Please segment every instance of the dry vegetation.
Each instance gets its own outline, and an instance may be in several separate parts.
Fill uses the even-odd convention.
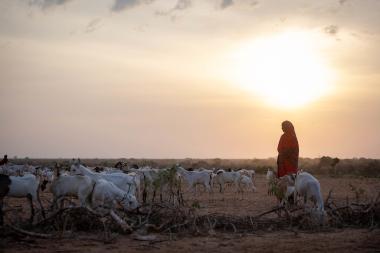
[[[255,169],[258,174],[256,181],[257,193],[247,192],[239,196],[229,188],[225,194],[221,194],[214,188],[215,194],[209,195],[201,190],[197,197],[187,192],[183,196],[184,202],[177,201],[180,196],[165,196],[163,202],[147,203],[137,212],[125,213],[118,209],[117,214],[128,226],[124,226],[107,212],[92,212],[87,209],[73,206],[55,212],[50,211],[47,219],[40,218],[34,225],[27,224],[28,210],[24,200],[18,199],[7,200],[6,225],[1,230],[0,246],[12,251],[32,250],[39,251],[50,251],[48,245],[53,246],[58,239],[61,247],[67,251],[96,250],[122,251],[127,248],[126,243],[133,246],[130,252],[140,252],[145,250],[161,252],[196,251],[207,249],[208,252],[223,251],[228,252],[237,250],[245,252],[252,248],[255,241],[255,249],[261,252],[270,252],[279,250],[290,253],[295,246],[298,251],[331,251],[350,252],[358,249],[362,252],[371,252],[380,250],[380,197],[379,160],[365,159],[340,160],[326,157],[319,159],[301,159],[300,164],[303,169],[318,175],[321,185],[328,215],[325,224],[321,225],[308,213],[298,206],[278,207],[275,198],[267,195],[267,184],[263,174],[268,167],[274,167],[275,159],[231,160],[216,159],[206,160],[189,159],[179,160],[150,160],[124,159],[128,164],[149,165],[162,168],[178,163],[190,168],[210,168]],[[108,159],[81,160],[89,166],[113,166],[118,160]],[[30,164],[51,165],[55,160],[41,160],[28,160]],[[45,207],[49,206],[50,194],[45,192],[42,197]],[[277,237],[276,248],[268,238]],[[22,163],[26,160],[20,160],[14,163]],[[68,161],[61,159],[61,164]],[[176,192],[171,189],[170,194]],[[108,247],[102,245],[114,245]]]

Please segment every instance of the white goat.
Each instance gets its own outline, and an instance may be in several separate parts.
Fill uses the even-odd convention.
[[[204,186],[208,193],[212,192],[212,183],[211,185],[212,179],[212,175],[210,172],[206,171],[188,171],[183,168],[180,166],[176,166],[177,173],[178,173],[183,180],[187,183],[188,189],[189,190],[195,194],[196,194],[196,184],[200,184]]]
[[[75,175],[84,175],[89,177],[93,180],[96,181],[100,179],[104,179],[113,183],[122,190],[123,190],[134,195],[136,191],[136,187],[135,182],[133,177],[128,175],[124,173],[116,173],[106,174],[98,173],[94,172],[82,165],[77,161],[71,166],[71,173]]]
[[[275,178],[275,176],[273,170],[268,168],[266,175],[266,178],[268,182],[269,182]]]
[[[249,189],[253,191],[251,192],[256,192],[256,187],[254,186],[252,178],[246,175],[241,175],[241,177],[239,183],[239,191],[243,193],[244,192],[244,188],[248,188]]]
[[[37,167],[29,165],[19,165],[11,164],[7,164],[0,167],[1,174],[3,174],[11,176],[20,176],[26,174],[24,173],[28,173],[35,174],[36,172]]]
[[[267,171],[266,178],[268,182],[268,194],[270,195],[274,195],[276,196],[278,200],[280,205],[284,205],[288,203],[290,197],[293,196],[295,190],[294,183],[294,176],[292,175],[287,175],[280,178],[277,178],[274,173],[272,169],[268,169]]]
[[[26,197],[30,202],[31,212],[30,222],[34,221],[33,220],[34,214],[34,210],[33,203],[38,203],[41,209],[43,217],[45,217],[45,215],[43,207],[39,197],[39,178],[32,174],[28,174],[24,176],[14,176],[0,175],[0,225],[4,224],[3,223],[3,214],[2,212],[3,198],[7,196],[8,197],[22,198]]]
[[[40,188],[43,192],[46,188],[46,186],[48,183],[52,183],[54,179],[54,173],[50,168],[46,167],[42,168],[44,169],[40,169],[36,171],[36,176],[37,174],[40,178],[40,181],[43,181],[41,182],[40,183]]]
[[[136,189],[131,191],[134,192],[134,193],[137,199],[139,199],[141,195],[141,182],[143,179],[143,175],[141,173],[133,172],[129,172],[127,175],[131,176],[133,179],[134,183],[133,187]]]
[[[137,174],[135,178],[140,181],[141,186],[142,190],[142,199],[145,204],[148,194],[152,194],[152,198],[151,201],[153,202],[155,198],[157,191],[159,192],[161,202],[163,199],[163,192],[169,190],[170,192],[170,199],[175,193],[176,189],[179,196],[180,192],[179,190],[180,186],[178,183],[180,183],[180,177],[177,172],[176,168],[170,168],[162,169],[150,168],[148,165],[139,169],[132,168],[128,170],[133,172]]]
[[[295,188],[294,197],[296,202],[297,195],[304,197],[304,204],[306,204],[309,199],[313,202],[315,208],[313,213],[317,214],[319,220],[322,224],[323,219],[326,214],[324,208],[324,204],[321,192],[320,183],[315,177],[310,174],[306,172],[301,172],[297,174],[295,181]]]
[[[136,196],[140,195],[139,192],[142,191],[142,201],[145,203],[147,199],[147,196],[149,192],[153,192],[154,197],[155,195],[156,188],[153,186],[153,182],[158,179],[159,170],[157,169],[150,168],[149,166],[145,166],[145,167],[138,169],[129,169],[130,173],[127,173],[132,176],[133,176],[135,181],[136,187]]]
[[[295,187],[294,184],[295,184],[294,179],[294,175],[286,175],[278,179],[277,184],[277,188],[278,190],[277,195],[279,202],[280,200],[280,205],[285,205],[289,203],[289,199],[294,196]]]
[[[212,181],[213,185],[215,183],[219,184],[220,188],[219,192],[220,191],[222,194],[224,191],[224,187],[226,183],[232,183],[235,187],[235,191],[238,192],[239,190],[239,183],[241,178],[241,174],[239,172],[235,171],[230,171],[232,172],[222,170],[218,170],[216,174],[213,175]]]
[[[255,175],[255,170],[250,170],[242,169],[238,171],[241,175],[245,175],[251,178],[252,180],[253,182],[255,178],[256,173]]]
[[[54,171],[47,167],[46,167],[42,169],[41,169],[39,173],[38,174],[42,177],[40,178],[49,182],[49,183],[53,182],[55,175],[54,176]]]
[[[126,211],[135,210],[138,206],[138,202],[134,195],[128,193],[122,190],[113,183],[104,179],[100,179],[96,181],[92,195],[92,204],[99,203],[102,205],[106,206],[111,209],[113,209],[116,202],[120,203]]]
[[[123,171],[117,168],[109,167],[105,167],[101,168],[103,169],[103,171],[99,173],[103,174],[107,174],[118,173],[124,173]]]
[[[53,204],[55,204],[64,197],[68,196],[72,197],[76,197],[79,199],[81,206],[85,207],[86,206],[90,206],[90,200],[91,202],[90,196],[93,190],[94,186],[94,181],[90,178],[86,176],[76,175],[58,175],[56,179],[52,183],[50,189],[53,194],[54,198]]]

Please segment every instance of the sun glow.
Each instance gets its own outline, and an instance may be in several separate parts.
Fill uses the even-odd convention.
[[[318,38],[309,34],[301,32],[285,32],[277,35],[255,40],[242,46],[234,53],[233,68],[233,81],[246,88],[252,91],[268,104],[278,107],[285,108],[292,108],[299,107],[315,100],[326,94],[331,89],[332,79],[333,75],[329,67],[323,60],[316,43]]]

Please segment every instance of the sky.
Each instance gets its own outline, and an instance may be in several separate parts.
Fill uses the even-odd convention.
[[[300,147],[300,157],[336,156],[342,158],[364,157],[380,159],[380,0],[374,0],[176,0],[1,0],[0,6],[0,155],[40,158],[236,158],[265,158],[277,156],[277,144],[282,133],[281,122],[288,119],[294,123]]]

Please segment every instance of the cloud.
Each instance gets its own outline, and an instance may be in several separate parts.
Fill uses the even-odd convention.
[[[192,3],[191,4],[191,0],[178,0],[176,4],[172,10],[174,11],[179,10],[184,10],[190,7]]]
[[[220,8],[223,9],[224,9],[233,5],[234,4],[233,0],[222,0],[221,5],[220,3]]]
[[[335,36],[339,31],[339,27],[335,25],[328,25],[330,26],[326,26],[324,29],[324,32],[330,35]]]
[[[259,4],[259,2],[254,0],[255,1],[250,2],[251,7],[252,6],[255,6]]]
[[[156,11],[155,14],[159,16],[165,16],[170,15],[177,11],[182,11],[191,7],[192,3],[192,1],[190,0],[178,0],[173,8],[170,9],[165,11]],[[171,21],[175,21],[177,17],[174,15],[172,15],[171,19],[173,20]]]
[[[37,6],[43,9],[46,9],[51,7],[63,5],[72,0],[29,0],[28,2],[30,6]]]
[[[99,28],[101,23],[101,19],[100,18],[96,18],[92,20],[86,25],[84,32],[86,33],[90,33],[94,31]]]
[[[222,10],[232,6],[232,5],[237,4],[234,0],[218,0],[220,1],[217,6],[218,9],[222,9]],[[256,0],[250,0],[248,1],[241,2],[245,4],[246,4],[252,7],[255,7],[259,5],[259,2]]]
[[[123,10],[126,9],[134,7],[140,4],[140,1],[138,0],[116,0],[114,4],[111,9],[113,11],[118,12]]]
[[[343,5],[349,0],[339,0],[339,4],[342,5]]]
[[[156,0],[115,0],[114,4],[111,9],[112,11],[117,12],[123,11],[123,10],[135,7],[142,4],[149,4],[155,1]]]

